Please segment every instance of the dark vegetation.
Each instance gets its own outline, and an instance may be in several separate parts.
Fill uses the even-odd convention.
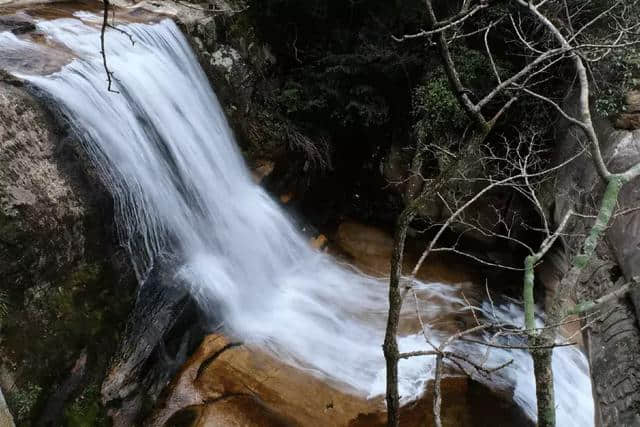
[[[319,167],[310,172],[303,155],[298,167],[280,167],[271,179],[279,186],[276,191],[284,192],[293,188],[299,197],[302,214],[320,226],[343,215],[387,227],[394,222],[404,203],[404,186],[397,182],[403,179],[419,142],[436,144],[454,153],[460,149],[460,136],[468,130],[469,123],[448,82],[433,42],[426,38],[397,43],[391,36],[419,31],[424,25],[425,15],[423,1],[392,2],[375,0],[355,2],[324,0],[301,2],[287,0],[252,2],[244,18],[254,26],[257,38],[269,44],[278,62],[266,77],[273,80],[268,89],[255,92],[260,101],[277,110],[331,157],[326,171]],[[518,132],[525,127],[542,134],[542,140],[551,147],[553,139],[553,122],[557,120],[556,114],[540,102],[524,99],[507,112],[488,140],[495,150],[504,150],[505,140],[515,140]],[[484,50],[484,42],[481,34],[463,39],[454,46],[454,57],[465,85],[472,89],[472,99],[480,99],[495,85]],[[505,42],[514,36],[506,24],[491,33],[491,45],[500,69],[506,74],[522,65],[527,59]],[[421,171],[427,177],[436,177],[448,158],[441,151],[432,150]],[[490,22],[499,11],[489,11],[485,16],[464,26],[464,32],[472,32]],[[495,194],[503,205],[517,203],[517,195]],[[442,15],[455,7],[451,2],[436,2]],[[555,75],[544,84],[550,87],[559,86],[564,76]],[[495,110],[505,101],[504,97],[495,101]],[[292,162],[292,155],[287,155],[285,162]],[[509,1],[495,8],[508,7]]]
[[[391,36],[417,32],[426,25],[425,6],[420,0],[400,2],[373,0],[359,1],[315,0],[300,2],[289,0],[249,1],[249,8],[241,14],[244,28],[251,27],[256,39],[269,45],[278,62],[260,78],[269,82],[251,95],[261,104],[281,114],[327,161],[319,165],[302,150],[289,150],[281,160],[287,167],[277,167],[269,182],[278,194],[292,190],[297,196],[303,216],[320,226],[345,216],[381,225],[392,225],[406,200],[405,186],[397,183],[405,177],[416,148],[420,144],[445,148],[453,154],[459,151],[461,138],[469,129],[469,123],[446,78],[434,41],[427,37],[397,43]],[[543,168],[551,161],[559,119],[557,112],[545,102],[524,96],[509,109],[487,138],[487,146],[499,155],[518,146],[518,136],[524,131],[537,136],[541,157],[539,167]],[[600,83],[592,88],[597,111],[605,116],[620,111],[625,90],[633,86],[640,62],[635,48],[617,52],[603,64],[594,65],[590,70]],[[483,35],[481,31],[468,37],[462,37],[451,46],[454,60],[472,100],[481,99],[496,83],[485,50]],[[509,75],[527,63],[529,54],[519,41],[510,22],[505,18],[492,29],[488,41],[501,75]],[[561,104],[569,98],[574,75],[570,61],[562,60],[536,84],[536,88]],[[460,35],[474,33],[505,13],[518,10],[511,0],[491,1],[491,7],[463,25]],[[441,149],[433,149],[426,157],[421,172],[426,178],[438,176],[448,159]],[[607,2],[593,2],[573,25],[584,24],[607,8]],[[518,194],[492,192],[493,204],[519,206]],[[525,16],[521,25],[529,37],[544,39],[544,31]],[[438,16],[446,16],[456,10],[458,2],[434,1]],[[510,96],[508,92],[485,107],[487,116],[493,115]],[[523,218],[529,228],[536,227],[535,219]],[[428,220],[438,221],[440,206]],[[560,17],[564,10],[559,7],[555,12]]]
[[[332,173],[318,174],[304,197],[303,213],[321,212],[328,217],[334,210],[343,210],[345,215],[353,215],[376,221],[392,221],[401,205],[399,199],[382,190],[387,184],[381,173],[386,154],[393,143],[405,147],[410,139],[411,127],[411,92],[429,66],[425,61],[425,49],[421,46],[408,50],[399,50],[397,44],[391,40],[390,34],[404,26],[404,22],[412,20],[417,24],[421,12],[419,2],[410,2],[401,8],[392,2],[360,2],[320,1],[300,2],[274,0],[251,5],[251,19],[255,21],[259,38],[269,43],[278,59],[277,70],[278,84],[269,95],[286,116],[314,136],[329,139]]]

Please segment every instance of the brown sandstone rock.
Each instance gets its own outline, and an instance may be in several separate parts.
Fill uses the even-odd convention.
[[[335,238],[337,245],[352,258],[352,262],[359,268],[370,274],[385,276],[389,274],[391,256],[393,249],[393,238],[389,233],[379,228],[350,221],[346,221],[339,225]],[[419,279],[449,283],[460,283],[474,281],[475,275],[468,263],[454,257],[445,257],[432,254],[422,266],[417,275]],[[409,243],[405,250],[405,262],[404,271],[411,272],[424,246],[418,244],[416,249]]]
[[[253,178],[256,183],[260,183],[264,178],[268,176],[273,172],[275,165],[274,161],[262,160],[258,160],[252,169],[252,174]]]
[[[276,427],[295,426],[299,425],[295,421],[286,419],[268,409],[260,402],[259,398],[246,395],[233,395],[204,405],[201,415],[194,424],[194,427],[216,427],[220,426],[231,427],[246,427],[250,426],[271,427]]]
[[[355,257],[377,256],[380,257],[390,257],[392,252],[393,241],[392,237],[383,231],[373,227],[353,222],[344,222],[339,227],[337,234],[337,242],[346,252]]]
[[[339,225],[335,240],[340,249],[349,255],[351,263],[364,272],[373,276],[388,277],[390,269],[390,264],[393,242],[391,235],[381,229],[371,226],[348,221]],[[458,296],[467,298],[472,304],[480,304],[485,295],[482,287],[476,285],[483,282],[473,271],[468,264],[454,257],[444,257],[433,253],[425,262],[417,274],[417,278],[429,282],[440,282],[454,285],[458,291]],[[455,333],[460,328],[471,325],[474,321],[470,311],[463,313],[457,313],[461,306],[448,299],[435,296],[419,295],[420,304],[424,306],[429,305],[440,308],[433,315],[438,317],[441,331]],[[401,317],[400,330],[407,333],[412,333],[420,331],[420,324],[412,309],[409,315]],[[405,250],[405,260],[403,270],[408,274],[413,268],[418,259],[420,254],[413,245],[408,244]],[[428,321],[433,319],[423,316],[423,320]],[[421,250],[424,246],[417,245]]]
[[[627,111],[632,112],[640,112],[640,90],[631,90],[626,94],[625,98],[625,102],[627,106]]]
[[[219,334],[206,337],[202,345],[187,363],[169,387],[168,397],[158,409],[149,422],[149,426],[160,426],[179,409],[192,405],[214,403],[234,397],[246,397],[222,408],[225,414],[234,407],[243,408],[241,417],[251,417],[246,413],[278,413],[282,419],[289,418],[285,425],[323,426],[332,425],[344,425],[359,413],[376,411],[382,408],[382,399],[370,401],[343,391],[298,369],[283,363],[261,351],[229,341]],[[203,411],[203,416],[211,411]]]
[[[284,194],[283,193],[280,197],[280,201],[284,204],[287,204],[292,200],[294,196],[293,193],[289,192]]]
[[[306,426],[383,427],[386,422],[382,397],[368,400],[340,386],[314,377],[307,372],[282,363],[264,352],[238,343],[234,343],[219,335],[210,335],[167,388],[164,400],[147,422],[147,426],[237,426],[254,427]],[[527,426],[532,424],[506,396],[501,397],[482,386],[464,377],[445,377],[442,384],[444,425],[453,427],[501,425]],[[432,391],[428,390],[424,398],[403,408],[401,425],[405,427],[432,426]]]
[[[319,235],[311,239],[311,246],[316,249],[320,250],[325,248],[328,244],[328,240],[326,236],[322,234]]]
[[[10,412],[5,400],[1,388],[0,391],[0,426],[7,427],[15,427],[14,421],[11,412]]]
[[[615,123],[615,127],[619,129],[631,130],[640,129],[640,113],[624,113],[619,115]]]
[[[640,129],[640,90],[630,90],[625,96],[626,112],[619,114],[615,122],[615,127],[618,129],[631,130]]]

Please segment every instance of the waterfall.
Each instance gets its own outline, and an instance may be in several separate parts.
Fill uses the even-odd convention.
[[[297,232],[279,206],[251,179],[219,103],[186,40],[170,19],[152,24],[130,24],[125,27],[136,43],[116,31],[109,31],[106,53],[117,93],[108,92],[99,50],[98,29],[89,22],[71,18],[38,22],[38,29],[77,57],[58,72],[44,76],[20,75],[55,99],[81,139],[100,176],[114,196],[122,242],[129,247],[142,287],[147,274],[162,254],[170,253],[182,262],[176,274],[205,307],[214,307],[225,322],[227,332],[270,351],[282,360],[339,383],[366,397],[384,394],[384,361],[381,349],[387,305],[387,282],[367,276],[313,249]],[[578,349],[564,348],[554,351],[554,371],[558,396],[558,417],[560,426],[593,426],[593,404],[586,360]],[[531,360],[524,351],[492,350],[488,363],[497,364],[512,358],[516,361],[499,375],[514,388],[517,402],[535,419],[535,395]],[[433,374],[432,359],[421,357],[400,362],[400,392],[405,402],[418,397]],[[454,287],[437,283],[417,283],[420,295],[435,295],[463,306]],[[522,310],[517,305],[502,304],[497,308],[502,321],[521,322]],[[421,335],[408,335],[400,338],[401,351],[428,349]],[[0,49],[17,48],[17,37],[0,34]],[[436,343],[444,336],[435,329],[429,331]],[[437,315],[439,308],[430,305],[431,315]],[[90,20],[89,13],[79,17]]]

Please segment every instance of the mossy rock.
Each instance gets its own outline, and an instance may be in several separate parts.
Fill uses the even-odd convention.
[[[66,407],[64,411],[64,419],[67,427],[106,427],[110,425],[105,409],[102,405],[100,398],[100,389],[99,385],[94,383],[90,385],[71,402]]]

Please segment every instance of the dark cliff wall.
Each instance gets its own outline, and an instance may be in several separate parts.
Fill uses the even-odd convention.
[[[636,288],[632,292],[606,304],[583,332],[591,367],[597,422],[601,426],[640,425],[640,340],[640,291]],[[640,180],[636,179],[625,186],[621,192],[618,202],[620,215],[613,219],[605,236],[598,246],[596,255],[585,270],[572,295],[576,302],[594,300],[640,276],[640,213],[636,210],[640,203]],[[595,214],[604,186],[588,158],[580,158],[572,166],[559,172],[554,185],[555,216],[557,221],[569,209],[588,215]],[[608,120],[599,119],[598,127],[603,153],[610,169],[615,172],[623,171],[640,161],[640,131],[615,130]],[[592,220],[580,219],[571,223],[567,231],[568,235],[559,251],[564,262],[557,264],[561,273],[566,268],[568,259],[574,254],[584,235],[592,224]],[[559,159],[566,159],[580,148],[580,132],[566,127],[559,135],[562,139],[557,155]]]

